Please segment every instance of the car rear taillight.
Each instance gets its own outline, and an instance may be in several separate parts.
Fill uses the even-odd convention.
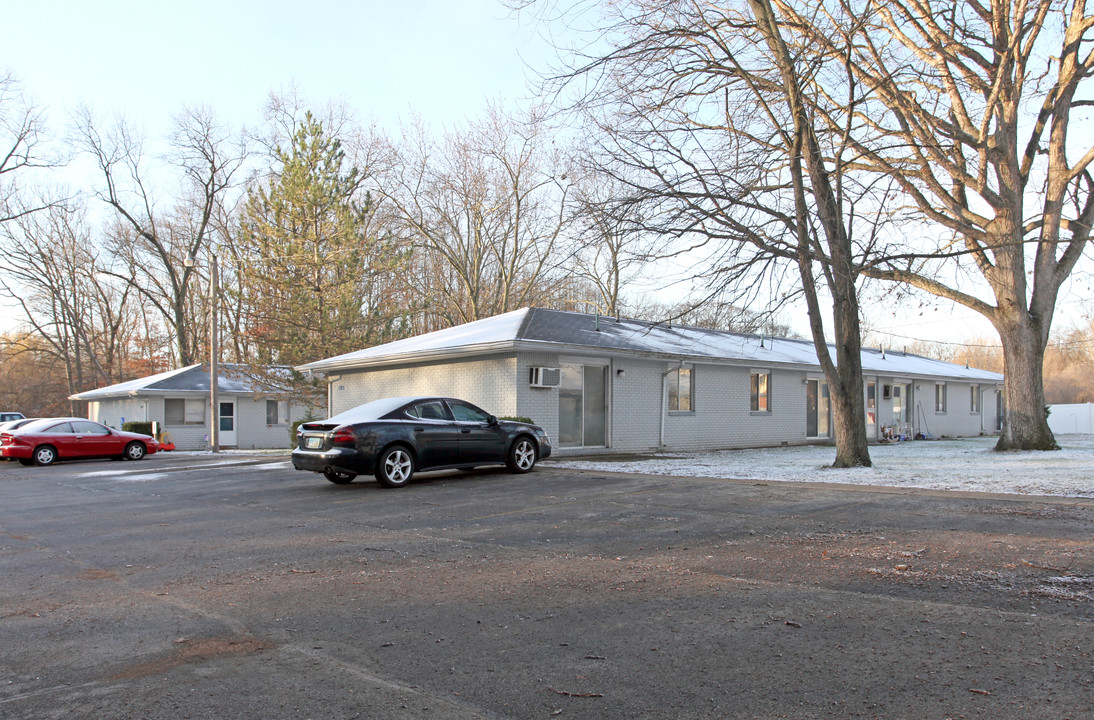
[[[344,426],[335,429],[331,435],[331,440],[333,445],[356,445],[357,438],[355,433],[352,428]]]

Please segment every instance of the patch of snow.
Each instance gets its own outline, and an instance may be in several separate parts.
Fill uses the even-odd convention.
[[[652,454],[648,459],[625,462],[611,461],[607,455],[601,460],[559,458],[548,461],[553,467],[661,475],[746,479],[765,481],[820,482],[946,490],[1094,498],[1094,435],[1056,436],[1062,450],[1050,452],[994,452],[995,437],[910,442],[870,446],[873,467],[836,470],[830,467],[836,453],[832,446],[799,446],[691,453]]]
[[[282,461],[284,462],[267,463],[250,466],[250,470],[277,470],[292,469],[294,465],[289,461]]]
[[[168,473],[145,473],[141,474],[123,475],[118,478],[118,482],[143,482],[160,479],[167,477]]]

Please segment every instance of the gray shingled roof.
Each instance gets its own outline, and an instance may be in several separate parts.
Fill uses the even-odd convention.
[[[208,394],[210,390],[210,374],[207,368],[200,364],[189,366],[72,395],[69,399],[90,401],[117,397],[174,394]],[[218,374],[218,392],[230,395],[237,395],[268,391],[242,372],[243,366],[228,364],[221,365]]]

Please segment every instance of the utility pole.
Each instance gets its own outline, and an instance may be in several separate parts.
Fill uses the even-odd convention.
[[[221,419],[218,398],[219,372],[218,302],[219,290],[218,262],[216,254],[212,252],[210,262],[210,363],[210,395],[211,413],[210,434],[211,452],[219,453],[220,423]]]

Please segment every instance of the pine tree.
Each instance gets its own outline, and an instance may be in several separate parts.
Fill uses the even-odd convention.
[[[277,149],[281,170],[269,183],[250,190],[239,233],[241,249],[240,290],[244,298],[246,331],[258,354],[253,363],[294,365],[359,349],[372,344],[371,339],[390,324],[391,315],[403,312],[383,301],[387,294],[376,289],[391,283],[394,271],[407,259],[391,240],[375,234],[372,197],[361,189],[367,176],[356,167],[343,170],[346,159],[340,141],[325,132],[322,124],[308,112],[293,138],[289,150]]]

